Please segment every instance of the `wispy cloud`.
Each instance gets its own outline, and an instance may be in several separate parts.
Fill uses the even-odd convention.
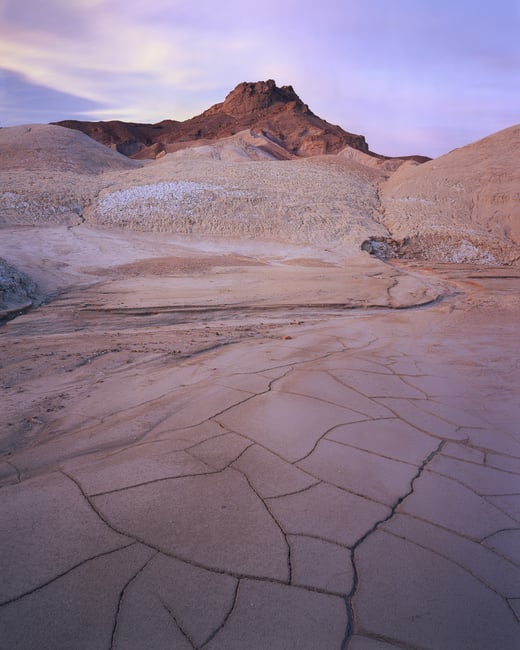
[[[517,36],[520,19],[516,0],[503,0],[497,5],[464,0],[429,3],[405,0],[322,0],[319,4],[308,0],[231,0],[218,4],[208,0],[0,0],[0,66],[32,85],[84,100],[86,107],[78,112],[78,101],[68,104],[78,117],[154,121],[169,117],[179,119],[190,117],[218,101],[238,82],[274,78],[281,84],[290,83],[316,113],[351,130],[366,133],[373,147],[387,153],[404,153],[385,149],[400,131],[425,135],[417,143],[425,153],[436,154],[442,138],[430,135],[437,128],[453,134],[453,121],[460,121],[461,134],[467,135],[468,123],[473,123],[475,134],[491,124],[505,127],[520,99],[518,64],[520,49]],[[484,108],[463,115],[473,102]]]
[[[224,19],[214,20],[212,3],[199,3],[198,11],[185,3],[165,2],[155,0],[145,3],[119,2],[115,0],[78,0],[71,5],[61,0],[28,0],[23,3],[23,11],[18,10],[19,2],[5,0],[0,30],[0,61],[5,69],[21,74],[28,80],[61,92],[66,91],[106,106],[108,113],[119,108],[127,113],[131,105],[139,116],[164,117],[160,112],[171,107],[171,97],[177,95],[188,97],[190,93],[222,86],[227,75],[239,79],[252,57],[256,38],[247,36],[240,26],[227,25]],[[180,106],[181,113],[190,109]]]

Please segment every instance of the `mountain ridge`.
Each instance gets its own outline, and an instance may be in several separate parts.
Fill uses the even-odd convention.
[[[385,156],[371,152],[364,136],[345,131],[342,127],[330,123],[314,114],[300,98],[291,85],[278,87],[273,79],[262,81],[240,83],[227,95],[223,102],[217,103],[193,118],[183,121],[166,119],[154,124],[133,123],[119,121],[97,122],[66,120],[52,123],[57,125],[81,131],[101,143],[111,147],[131,158],[142,159],[154,159],[168,153],[229,137],[246,130],[265,137],[284,149],[289,156],[300,157],[328,154],[337,154],[347,146],[377,158],[390,159]],[[406,156],[402,159],[412,158],[418,162],[428,161],[428,156]]]

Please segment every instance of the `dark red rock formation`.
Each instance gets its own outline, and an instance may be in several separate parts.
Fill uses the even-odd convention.
[[[112,121],[108,122],[60,121],[58,125],[82,131],[96,140],[117,150],[132,158],[154,158],[163,151],[169,152],[190,146],[201,141],[209,142],[233,135],[247,129],[260,133],[281,146],[291,155],[306,157],[320,154],[337,153],[347,145],[364,152],[369,152],[364,136],[348,133],[339,126],[333,125],[318,117],[301,100],[291,86],[277,87],[273,80],[252,83],[241,83],[220,103],[213,106],[199,115],[183,122],[167,120],[151,125]]]

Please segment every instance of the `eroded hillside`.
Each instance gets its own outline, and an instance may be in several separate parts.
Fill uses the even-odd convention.
[[[0,129],[0,223],[6,226],[90,223],[102,227],[185,234],[256,238],[271,241],[310,244],[330,248],[359,251],[362,247],[377,253],[439,262],[512,263],[519,259],[520,219],[517,191],[520,176],[515,161],[520,145],[520,127],[513,127],[425,164],[380,158],[346,146],[339,154],[283,159],[281,146],[249,130],[209,144],[188,147],[152,161],[136,162],[78,132],[55,126],[41,126]]]

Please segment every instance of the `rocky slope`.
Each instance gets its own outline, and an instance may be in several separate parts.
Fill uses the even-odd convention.
[[[0,225],[22,225],[75,224],[81,221],[83,211],[107,182],[107,177],[112,173],[119,174],[129,170],[139,169],[142,165],[102,145],[80,132],[52,125],[25,125],[0,129]]]
[[[409,163],[401,167],[383,184],[381,194],[384,213],[382,221],[396,239],[407,239],[406,254],[424,259],[458,262],[478,262],[482,263],[511,262],[520,256],[520,204],[518,192],[520,177],[518,158],[520,147],[520,125],[516,125],[419,166]]]
[[[35,283],[26,275],[10,264],[4,259],[0,257],[0,323],[4,320],[25,310],[32,306],[37,297],[37,288]]]
[[[281,157],[296,156],[306,157],[321,154],[336,154],[346,146],[368,153],[369,149],[364,136],[348,133],[339,126],[330,124],[316,115],[302,101],[291,86],[277,87],[274,80],[253,83],[243,82],[231,91],[222,103],[218,103],[199,115],[183,122],[167,120],[154,124],[137,124],[118,121],[103,122],[65,121],[57,123],[65,127],[80,130],[98,141],[134,158],[152,158],[195,145],[199,146],[249,130],[256,136],[263,137],[278,147],[281,152]]]

